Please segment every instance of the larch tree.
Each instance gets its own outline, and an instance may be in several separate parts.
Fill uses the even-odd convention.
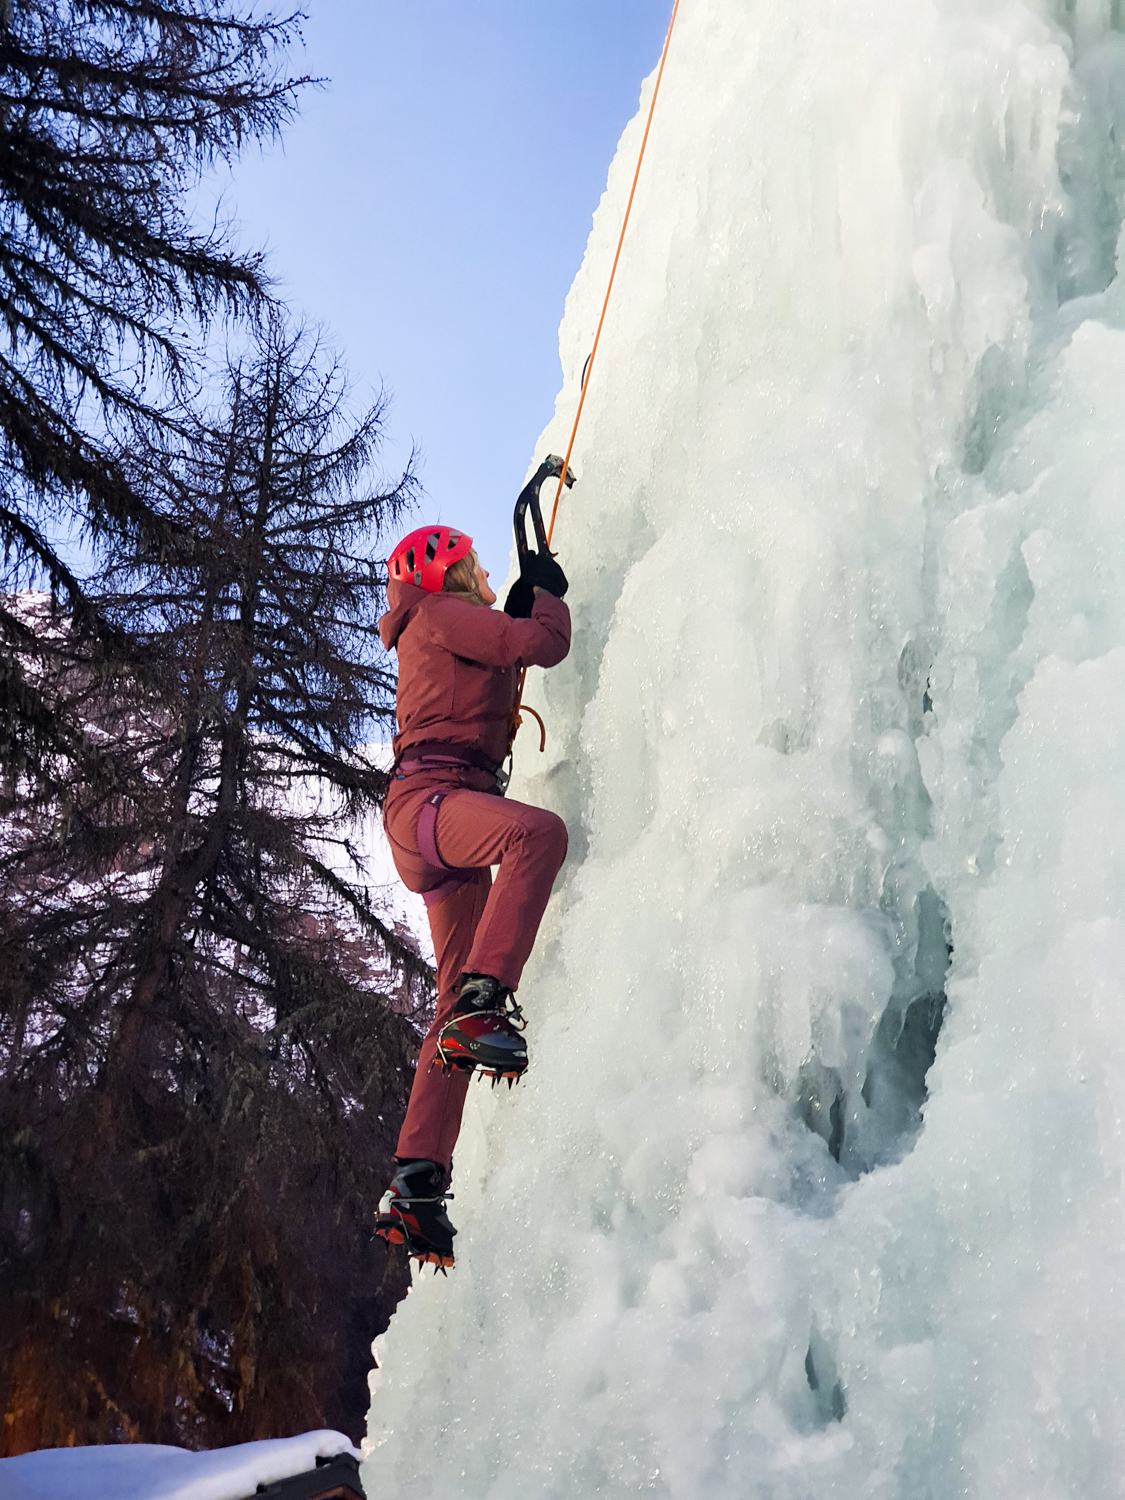
[[[409,936],[382,913],[361,840],[385,793],[387,770],[369,746],[393,713],[393,678],[376,636],[387,537],[415,492],[412,469],[390,484],[372,477],[383,424],[383,402],[350,420],[344,378],[330,351],[273,315],[226,368],[212,407],[185,406],[162,428],[142,421],[111,459],[126,484],[169,523],[108,550],[92,609],[130,649],[115,653],[49,610],[23,624],[34,642],[23,663],[48,712],[84,728],[81,754],[55,753],[48,794],[34,777],[9,777],[0,862],[0,1188],[0,1389],[11,1390],[8,1452],[37,1443],[135,1438],[200,1446],[332,1424],[358,1434],[366,1406],[370,1342],[405,1287],[405,1264],[372,1235],[372,1211],[387,1176],[432,979]]]
[[[273,16],[237,0],[0,0],[0,466],[0,539],[11,589],[38,577],[60,595],[72,629],[100,638],[103,651],[121,644],[96,612],[59,539],[77,531],[80,537],[163,535],[168,525],[119,462],[111,433],[120,423],[161,425],[169,421],[168,398],[191,372],[200,333],[216,313],[240,313],[259,303],[264,291],[260,257],[237,253],[222,225],[197,229],[188,210],[189,194],[204,167],[278,131],[293,110],[300,82],[283,72],[284,48],[297,35],[299,15]],[[22,666],[26,649],[42,654],[45,643],[30,641],[23,615],[0,604],[0,766],[49,769],[52,749],[73,748],[72,728],[50,712]]]

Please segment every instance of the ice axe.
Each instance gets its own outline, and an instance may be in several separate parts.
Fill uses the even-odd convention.
[[[518,559],[521,564],[529,551],[526,534],[526,516],[530,508],[536,543],[536,550],[550,555],[548,540],[541,512],[539,495],[542,485],[550,478],[558,478],[563,469],[564,459],[558,455],[548,455],[519,495],[514,512],[514,526]],[[563,484],[569,489],[575,483],[576,477],[568,466]]]
[[[575,476],[559,455],[548,455],[518,496],[513,520],[520,574],[510,590],[504,608],[512,618],[529,618],[534,604],[534,586],[528,574],[528,565],[533,554],[528,544],[526,524],[529,510],[531,514],[537,554],[548,558],[552,556],[541,512],[539,496],[541,487],[547,479],[563,476],[563,482],[568,489],[575,483]],[[545,750],[546,732],[542,717],[522,702],[527,670],[525,666],[521,672],[516,704],[510,720],[508,770],[503,773],[502,791],[506,786],[511,766],[511,747],[525,711],[534,717],[540,728],[540,751]]]
[[[564,461],[559,455],[548,455],[520,493],[515,506],[513,521],[520,576],[510,590],[504,606],[506,613],[515,618],[525,618],[530,616],[534,598],[533,588],[526,578],[528,561],[533,554],[527,538],[527,518],[530,511],[537,553],[547,557],[552,557],[540,507],[540,489],[546,481],[563,473]],[[568,466],[563,483],[569,489],[575,482],[575,475]]]

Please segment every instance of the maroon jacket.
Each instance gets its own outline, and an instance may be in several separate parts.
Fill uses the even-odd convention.
[[[450,594],[428,592],[412,584],[391,580],[388,590],[389,609],[378,622],[383,645],[397,650],[399,666],[397,697],[398,734],[393,741],[396,757],[415,743],[439,742],[475,748],[499,765],[508,753],[510,717],[516,701],[520,670],[527,666],[553,667],[566,657],[570,644],[570,617],[566,604],[543,589],[536,595],[531,618],[517,619]]]

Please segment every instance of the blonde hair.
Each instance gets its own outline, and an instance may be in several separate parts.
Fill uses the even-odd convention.
[[[466,599],[469,602],[484,606],[484,601],[479,592],[476,577],[477,559],[475,550],[448,567],[445,572],[442,585],[442,590]]]

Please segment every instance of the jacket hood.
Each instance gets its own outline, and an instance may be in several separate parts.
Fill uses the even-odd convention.
[[[431,595],[425,590],[413,584],[392,579],[388,584],[388,610],[379,618],[378,627],[384,646],[389,650],[395,647],[402,632],[417,608]]]

